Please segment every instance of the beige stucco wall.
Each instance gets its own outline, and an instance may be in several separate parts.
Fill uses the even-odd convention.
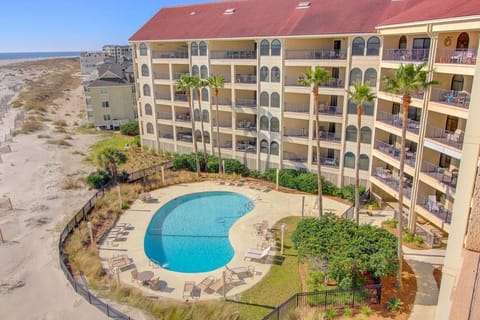
[[[93,111],[93,121],[95,126],[105,126],[111,124],[111,121],[104,121],[104,114],[109,114],[111,120],[134,120],[136,107],[135,94],[133,91],[133,84],[128,84],[128,85],[101,87],[90,87],[91,104]],[[103,108],[102,106],[102,101],[109,101],[109,108]],[[101,90],[105,90],[107,93],[101,93]]]

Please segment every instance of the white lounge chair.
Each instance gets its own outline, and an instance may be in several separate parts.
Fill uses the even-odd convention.
[[[264,262],[264,261],[269,254],[271,247],[267,247],[267,248],[263,250],[255,249],[248,249],[244,257],[244,260],[248,258],[251,260],[258,260]]]
[[[183,296],[184,299],[187,299],[193,297],[193,292],[195,288],[195,282],[193,281],[186,281],[184,285]]]
[[[253,277],[255,269],[254,266],[242,267],[229,268],[226,264],[225,267],[228,272],[229,272],[232,277],[234,276],[240,280],[244,279],[242,278]]]

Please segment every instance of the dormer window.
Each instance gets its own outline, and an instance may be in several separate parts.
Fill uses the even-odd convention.
[[[224,12],[224,14],[230,14],[230,15],[235,13],[236,9],[234,8],[228,8],[230,9],[226,9]]]
[[[311,6],[311,2],[300,2],[299,4],[298,2],[296,9],[305,9],[310,7]]]

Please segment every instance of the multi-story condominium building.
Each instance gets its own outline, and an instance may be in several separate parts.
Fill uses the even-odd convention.
[[[183,153],[192,151],[192,138],[201,139],[200,116],[206,124],[205,136],[209,152],[215,153],[216,146],[220,145],[224,156],[240,160],[252,169],[291,168],[315,172],[319,163],[326,179],[338,185],[353,184],[355,157],[360,156],[360,180],[380,199],[393,201],[398,199],[399,165],[402,119],[407,118],[404,212],[410,229],[422,234],[432,246],[439,244],[440,238],[449,236],[438,320],[453,311],[450,293],[461,275],[462,249],[471,207],[472,192],[478,163],[480,127],[474,121],[480,117],[480,74],[477,58],[480,30],[480,1],[388,0],[295,1],[291,0],[247,0],[163,8],[129,39],[133,50],[142,144],[152,148]],[[385,92],[382,79],[405,63],[425,63],[431,79],[439,84],[414,95],[407,114],[403,114],[400,96]],[[203,88],[200,95],[203,112],[199,114],[197,97],[193,116],[190,112],[185,92],[176,91],[175,82],[183,73],[205,77],[222,74],[226,85],[219,92],[219,117],[215,119],[215,99],[210,88]],[[349,101],[347,91],[354,82],[367,82],[377,97],[374,104],[364,106],[361,128],[357,128],[356,104]],[[321,86],[318,106],[314,106],[311,88],[300,85],[298,81],[308,67],[321,66],[331,74],[333,80]],[[315,134],[321,135],[321,158],[316,160]],[[361,134],[361,155],[355,155],[356,134]],[[316,108],[320,114],[319,133],[314,133]],[[216,125],[220,126],[220,140],[216,138]],[[190,122],[191,115],[195,118],[195,133]]]
[[[90,74],[95,71],[98,66],[104,62],[104,58],[105,56],[103,52],[82,52],[80,55],[80,65],[81,73],[84,74]]]
[[[114,58],[116,63],[122,63],[125,61],[131,61],[132,53],[132,51],[131,46],[127,45],[103,45],[102,50],[105,55],[105,56],[112,57]]]
[[[98,79],[88,82],[84,86],[87,116],[87,120],[92,123],[96,127],[102,129],[117,129],[123,124],[137,118],[137,112],[135,87],[132,67],[126,69],[118,64],[102,64],[98,69]]]

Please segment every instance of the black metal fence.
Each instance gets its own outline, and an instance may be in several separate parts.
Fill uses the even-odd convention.
[[[75,215],[71,219],[60,234],[58,246],[60,265],[68,280],[76,292],[82,296],[90,303],[106,314],[109,318],[124,320],[130,320],[130,317],[112,307],[105,303],[88,290],[84,285],[76,281],[65,263],[67,259],[66,255],[63,251],[63,244],[77,226],[88,217],[94,207],[97,200],[101,199],[112,186],[112,184],[107,184],[93,195]],[[132,183],[161,171],[162,167],[166,170],[171,169],[172,165],[171,161],[166,163],[157,165],[148,168],[133,172],[128,174],[124,180],[127,183]]]
[[[365,286],[348,290],[329,290],[313,292],[308,292],[296,293],[263,318],[263,320],[278,320],[289,319],[289,316],[294,312],[305,312],[312,309],[316,310],[339,309],[349,307],[359,307],[360,305],[371,304],[379,304],[381,300],[381,294],[382,286],[380,282],[379,284]]]

